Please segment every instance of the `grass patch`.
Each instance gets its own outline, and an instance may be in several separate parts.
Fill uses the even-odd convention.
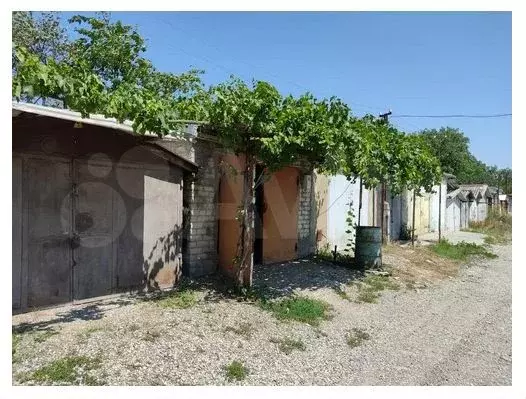
[[[359,293],[356,301],[360,303],[376,303],[380,296],[376,290],[369,288],[360,288]]]
[[[317,327],[322,320],[330,319],[329,311],[332,309],[330,305],[323,301],[300,296],[294,296],[292,297],[283,299],[278,301],[263,302],[259,305],[264,309],[271,312],[275,317],[281,320],[293,320],[306,323]]]
[[[483,221],[470,223],[468,231],[485,234],[486,236],[484,240],[486,244],[505,244],[511,241],[512,235],[512,216],[507,213],[500,213],[496,210],[489,210],[487,218]]]
[[[366,332],[362,330],[357,328],[353,328],[351,332],[348,333],[346,338],[347,340],[347,344],[352,348],[354,348],[361,345],[364,341],[370,339],[370,335]]]
[[[158,305],[164,308],[180,308],[184,309],[189,308],[195,305],[197,301],[197,297],[196,292],[190,289],[183,289],[181,290],[173,291],[166,294],[160,296],[154,300]]]
[[[34,341],[38,343],[42,343],[44,342],[52,336],[59,334],[59,332],[54,330],[46,330],[41,333],[35,336]]]
[[[99,368],[101,363],[100,358],[91,358],[83,356],[73,356],[56,360],[47,365],[40,368],[31,374],[31,379],[40,382],[52,382],[83,385],[97,385],[97,381],[92,377],[86,374],[86,372]]]
[[[359,292],[356,301],[359,303],[376,303],[380,296],[379,292],[386,290],[400,290],[400,285],[387,276],[375,275],[367,275],[361,282],[358,286]]]
[[[390,290],[399,290],[400,288],[399,284],[387,276],[373,275],[369,275],[363,279],[362,282],[377,291],[382,291],[387,289]]]
[[[237,361],[232,361],[228,366],[227,364],[224,368],[226,373],[226,378],[230,381],[235,381],[233,380],[240,381],[244,379],[245,379],[248,374],[248,370],[241,362]]]
[[[250,338],[252,334],[253,328],[251,324],[247,323],[242,323],[238,326],[240,327],[227,326],[224,330],[227,332],[231,331],[235,333],[236,334],[245,336],[246,338]]]
[[[438,255],[446,258],[461,261],[466,261],[469,257],[474,256],[480,256],[492,259],[498,257],[489,251],[483,246],[463,241],[457,244],[453,244],[448,241],[444,239],[439,242],[439,243],[432,246],[432,250]]]
[[[293,350],[296,350],[305,351],[306,347],[304,343],[300,340],[297,340],[289,338],[280,339],[278,338],[272,338],[271,337],[270,342],[278,344],[278,349],[279,347],[280,351],[288,355],[288,354],[292,353]]]

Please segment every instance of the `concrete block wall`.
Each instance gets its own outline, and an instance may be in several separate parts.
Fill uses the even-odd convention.
[[[315,185],[315,173],[307,174],[300,177],[298,212],[298,216],[297,220],[298,226],[298,249],[297,254],[299,258],[313,254],[316,250],[316,207],[314,191]]]
[[[183,247],[183,272],[190,276],[199,276],[213,273],[217,270],[218,260],[217,240],[218,228],[218,203],[217,199],[219,179],[218,156],[213,144],[198,140],[194,143],[195,163],[199,165],[199,172],[193,177],[189,177],[185,180],[183,188],[183,200],[185,208],[184,240]]]

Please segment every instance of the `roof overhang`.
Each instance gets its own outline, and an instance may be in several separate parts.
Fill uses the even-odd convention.
[[[106,118],[101,115],[91,115],[87,118],[83,118],[79,112],[63,109],[49,107],[36,104],[32,104],[20,102],[12,102],[12,118],[19,117],[25,113],[57,119],[97,126],[105,128],[117,130],[131,134],[135,134],[130,120],[120,123],[114,118]],[[160,140],[158,135],[149,132],[142,135],[153,140],[151,143],[146,142],[145,144],[152,147],[158,152],[167,156],[171,162],[189,171],[194,172],[198,171],[198,165],[192,161],[177,154],[154,142]],[[161,140],[180,140],[184,137],[195,137],[196,125],[188,124],[183,131],[179,133],[177,138],[175,132],[172,137],[168,136],[164,136]]]

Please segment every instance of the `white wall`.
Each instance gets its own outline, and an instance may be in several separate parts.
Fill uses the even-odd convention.
[[[445,230],[446,219],[445,215],[446,211],[446,205],[447,185],[445,179],[441,184],[441,195],[442,197],[441,202],[439,197],[440,193],[440,186],[436,184],[433,188],[434,193],[431,194],[430,207],[430,231],[434,232],[438,232],[439,214],[441,218],[441,229]],[[439,203],[442,210],[439,213]]]
[[[469,202],[465,201],[461,202],[461,206],[460,207],[461,211],[460,226],[461,230],[469,227],[468,223],[469,215]]]
[[[460,229],[461,212],[460,201],[457,197],[453,199],[448,199],[447,202],[445,224],[445,231],[449,232],[461,230]]]
[[[477,219],[478,221],[482,221],[486,220],[487,216],[487,204],[486,199],[481,199],[478,204],[477,209]]]
[[[473,221],[477,221],[478,213],[477,207],[478,209],[477,203],[476,201],[472,201],[470,202],[469,203],[469,222]]]
[[[327,236],[330,247],[332,250],[336,244],[339,252],[344,250],[350,237],[355,235],[354,229],[349,229],[346,219],[350,204],[351,204],[354,212],[354,223],[358,223],[359,199],[360,182],[359,178],[355,183],[351,183],[342,175],[338,175],[329,177],[329,184],[327,202],[328,206],[327,215]],[[362,208],[360,217],[361,221],[361,225],[367,225],[368,215],[369,191],[364,188],[362,190]],[[347,230],[353,230],[350,234],[346,233]]]

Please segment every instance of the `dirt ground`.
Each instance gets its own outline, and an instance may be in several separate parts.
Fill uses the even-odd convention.
[[[421,285],[423,284],[428,285],[446,279],[455,277],[459,273],[460,262],[442,258],[437,255],[427,246],[419,246],[413,247],[409,245],[401,246],[392,244],[385,247],[382,255],[384,267],[388,267],[393,276],[409,284]]]
[[[464,385],[511,385],[511,246],[494,247],[498,259],[476,259],[464,265],[441,259],[425,248],[393,247],[385,249],[383,261],[391,267],[393,279],[409,283],[396,290],[383,290],[377,303],[365,303],[341,296],[336,289],[344,285],[351,294],[358,274],[352,270],[326,263],[301,261],[258,268],[254,279],[258,285],[273,289],[276,299],[294,293],[324,301],[332,307],[332,317],[315,326],[294,321],[282,322],[254,303],[224,297],[207,288],[198,290],[195,304],[186,308],[165,308],[133,296],[122,296],[80,305],[74,304],[13,316],[13,381],[15,385],[63,384],[65,382],[34,380],[39,374],[63,372],[63,367],[74,367],[75,375],[67,384],[114,385]],[[248,371],[241,380],[228,380],[225,369],[234,362],[240,362]],[[366,339],[349,345],[349,335],[357,331]],[[283,342],[296,343],[285,352],[282,347]]]

